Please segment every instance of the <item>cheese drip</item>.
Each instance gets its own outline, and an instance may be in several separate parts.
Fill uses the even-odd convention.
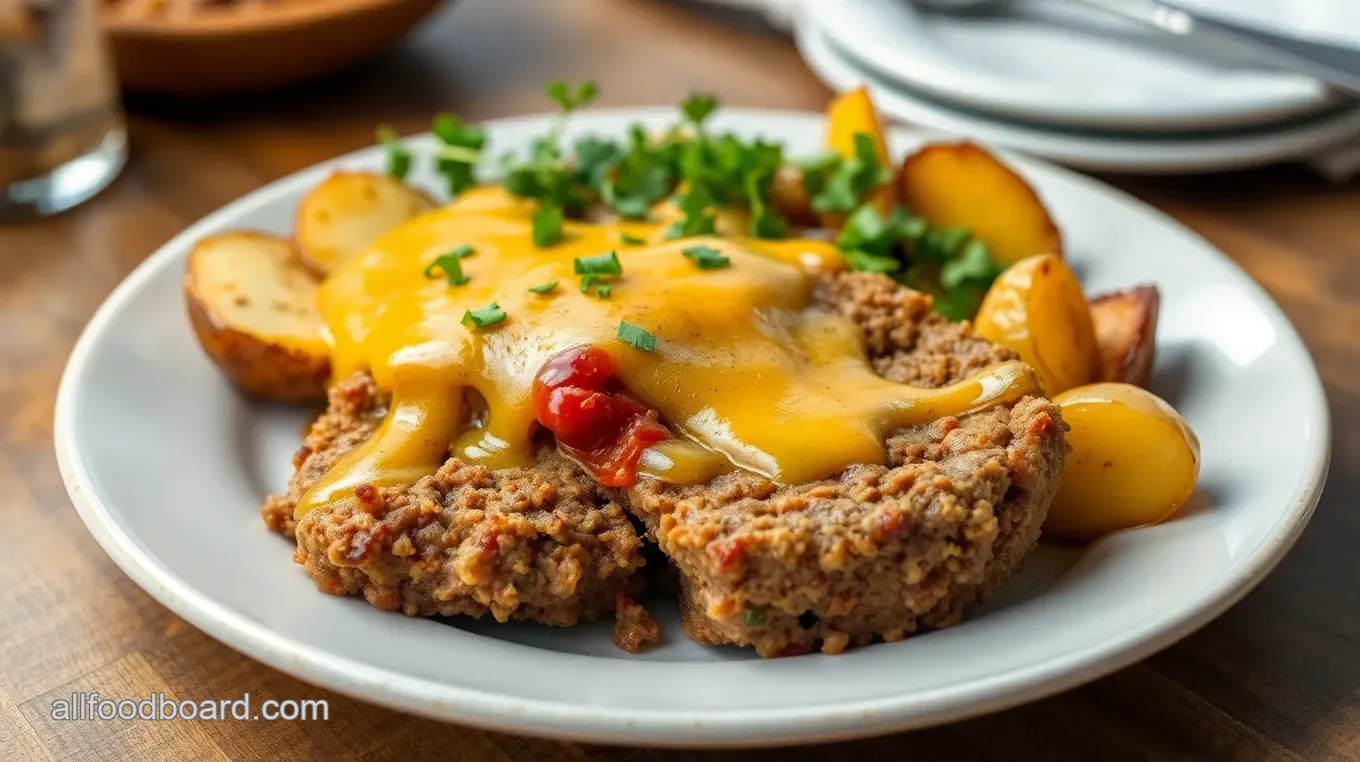
[[[529,223],[532,207],[493,186],[465,194],[458,202],[409,222],[383,236],[365,254],[340,264],[320,288],[319,305],[331,342],[336,379],[366,369],[392,397],[391,408],[374,438],[342,459],[298,504],[297,516],[349,494],[360,484],[389,487],[434,472],[449,454],[494,468],[529,464],[537,427],[530,391],[539,370],[553,354],[580,345],[599,345],[615,359],[620,383],[659,414],[687,447],[672,440],[643,455],[642,472],[677,483],[709,478],[722,460],[782,483],[799,483],[827,477],[853,464],[885,462],[884,438],[895,429],[1018,399],[1039,389],[1033,373],[1021,363],[1000,363],[961,383],[931,391],[890,382],[872,372],[857,325],[812,303],[816,276],[844,266],[833,245],[813,240],[734,240],[712,237],[665,241],[663,226],[647,223],[565,224],[563,241],[546,249],[532,246]],[[623,266],[608,299],[580,291],[572,260],[616,250]],[[434,259],[465,243],[476,252],[460,261],[468,283],[452,287],[440,273],[423,274]],[[509,317],[496,325],[478,329],[461,323],[465,311],[497,302]],[[655,351],[641,351],[616,338],[621,320],[643,328],[658,337]],[[489,407],[480,426],[469,429],[461,403],[464,387],[477,390]],[[708,246],[730,259],[730,267],[703,270],[682,251],[692,246]],[[558,280],[556,291],[541,296],[528,288]],[[647,239],[646,245],[623,245],[623,234]]]

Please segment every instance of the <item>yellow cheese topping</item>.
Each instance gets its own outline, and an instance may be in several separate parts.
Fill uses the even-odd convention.
[[[659,415],[679,439],[658,444],[642,456],[641,473],[675,482],[698,482],[735,465],[785,484],[825,478],[853,464],[885,462],[884,437],[893,430],[1017,399],[1039,389],[1033,373],[1021,363],[1001,363],[955,385],[931,391],[890,382],[872,372],[857,325],[811,303],[817,275],[844,267],[838,252],[829,243],[798,239],[771,241],[709,237],[667,241],[661,224],[621,222],[601,225],[565,223],[563,241],[542,249],[532,245],[529,222],[533,207],[494,186],[468,192],[453,204],[405,223],[379,239],[365,254],[341,263],[322,285],[318,302],[332,347],[335,378],[366,369],[392,397],[391,407],[374,438],[344,458],[298,503],[297,516],[345,495],[361,484],[392,486],[434,472],[449,455],[497,468],[532,462],[532,439],[538,427],[532,399],[533,380],[549,357],[576,346],[595,345],[612,355],[621,384]],[[617,250],[623,273],[612,280],[608,299],[580,291],[572,260]],[[460,261],[468,283],[452,287],[439,271],[429,278],[424,271],[436,258],[465,243],[475,252]],[[616,338],[621,320],[640,327],[657,337],[655,351],[641,351]],[[507,319],[482,329],[462,324],[463,314],[494,302],[507,313]],[[697,245],[712,247],[731,261],[724,269],[701,269],[682,250]],[[486,410],[469,421],[463,390],[471,388],[485,400]],[[550,294],[532,293],[529,287],[558,280]],[[647,239],[644,245],[622,244],[623,234]]]

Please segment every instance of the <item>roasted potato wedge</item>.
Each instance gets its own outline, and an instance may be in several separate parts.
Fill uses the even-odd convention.
[[[804,175],[802,169],[793,165],[783,165],[775,174],[772,181],[770,194],[772,207],[793,225],[799,227],[814,227],[820,224],[817,213],[812,210],[811,202],[804,183]]]
[[[827,123],[826,148],[843,157],[855,156],[855,135],[862,133],[868,135],[874,143],[879,160],[885,167],[890,166],[890,156],[882,123],[871,97],[863,86],[837,96],[829,105],[826,118]],[[888,182],[869,194],[868,201],[874,204],[883,216],[889,214],[896,200],[895,183]],[[824,214],[819,216],[822,227],[839,230],[844,221],[844,214]]]
[[[1200,467],[1200,442],[1184,419],[1162,399],[1140,388],[1124,383],[1101,383],[1072,389],[1054,397],[1069,428],[1067,439],[1070,449],[1058,492],[1042,529],[1045,533],[1070,539],[1086,540],[1116,530],[1157,523],[1169,517],[1192,496]]]
[[[984,338],[1013,349],[1036,370],[1049,396],[1095,381],[1101,365],[1090,309],[1074,275],[1061,258],[1050,253],[1024,259],[1010,267],[995,280],[985,297],[975,320],[975,330]]]
[[[970,142],[952,144],[934,144],[922,148],[904,161],[897,178],[897,195],[913,211],[937,226],[945,228],[960,227],[969,229],[976,237],[988,244],[994,257],[1003,265],[1013,264],[1034,254],[1063,254],[1060,231],[1035,190],[1021,177],[986,151]]]
[[[330,371],[329,350],[321,334],[321,322],[316,305],[317,281],[287,240],[261,233],[238,231],[210,237],[200,242],[190,254],[182,286],[191,322],[204,351],[235,384],[254,396],[275,401],[307,401],[324,399]]]
[[[1141,285],[1129,290],[1102,295],[1091,300],[1091,313],[1102,365],[1100,380],[1145,386],[1151,374],[1155,353],[1155,336],[1157,327],[1160,298],[1156,285]]]
[[[436,206],[434,201],[422,192],[386,175],[357,172],[337,172],[305,195],[296,212],[296,243],[304,261],[318,273],[326,275],[337,262],[361,252],[380,236],[405,221]]]

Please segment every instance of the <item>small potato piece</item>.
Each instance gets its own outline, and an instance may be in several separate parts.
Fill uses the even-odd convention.
[[[1029,256],[1048,253],[1061,255],[1063,251],[1060,231],[1034,189],[1021,177],[986,151],[970,142],[952,144],[933,144],[922,148],[904,161],[897,180],[899,198],[915,213],[942,228],[960,227],[969,229],[976,237],[988,244],[994,257],[1003,265],[1013,264]]]
[[[884,167],[889,166],[890,158],[885,133],[877,110],[870,95],[863,86],[840,95],[832,100],[827,110],[827,125],[826,146],[828,150],[842,157],[850,158],[855,155],[855,134],[866,133],[874,143],[879,160]],[[875,205],[882,215],[889,215],[896,200],[895,183],[888,182],[870,193],[867,200]],[[843,225],[845,214],[824,214],[820,216],[821,226],[831,229],[838,229]]]
[[[1156,285],[1141,285],[1129,290],[1104,295],[1091,299],[1091,312],[1102,365],[1100,380],[1145,386],[1151,374],[1155,353],[1155,337],[1158,319],[1160,296]]]
[[[390,176],[361,172],[337,172],[304,196],[296,212],[296,242],[305,262],[317,272],[324,275],[338,262],[361,252],[380,236],[405,221],[436,206],[427,195]]]
[[[975,330],[984,338],[1015,350],[1039,375],[1048,396],[1098,380],[1099,357],[1090,309],[1075,277],[1059,256],[1047,254],[1025,259],[1011,266],[996,279],[985,297],[975,320]]]
[[[288,241],[262,233],[237,231],[206,238],[197,245],[188,258],[183,287],[191,323],[205,352],[234,383],[253,396],[276,401],[308,401],[324,399],[330,371],[329,350],[321,335],[321,322],[316,305],[317,282]]]
[[[1162,399],[1140,388],[1123,383],[1100,383],[1073,389],[1053,397],[1070,429],[1067,438],[1070,449],[1059,489],[1043,527],[1044,533],[1070,539],[1089,539],[1109,532],[1161,522],[1180,508],[1193,493],[1200,466],[1200,441],[1183,418]]]
[[[819,225],[818,215],[812,210],[811,201],[804,185],[804,175],[802,169],[793,165],[784,165],[777,170],[772,181],[770,194],[772,207],[793,225],[800,227],[814,227]]]

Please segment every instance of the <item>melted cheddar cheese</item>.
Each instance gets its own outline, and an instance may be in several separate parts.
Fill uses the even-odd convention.
[[[392,485],[433,473],[449,455],[494,467],[528,464],[537,425],[531,394],[534,378],[547,359],[564,350],[583,345],[598,345],[614,359],[620,384],[659,415],[678,438],[655,445],[642,457],[642,473],[673,482],[697,482],[734,465],[782,483],[799,483],[830,476],[852,464],[885,462],[884,439],[890,431],[1016,399],[1039,388],[1031,371],[1021,363],[1002,363],[956,385],[930,391],[894,383],[877,376],[867,360],[860,331],[851,320],[818,307],[812,298],[818,275],[844,266],[834,246],[814,240],[663,239],[664,227],[654,223],[565,224],[563,241],[544,249],[533,246],[530,233],[531,206],[494,186],[464,194],[456,203],[408,222],[380,238],[365,254],[341,263],[323,284],[318,297],[338,379],[366,368],[393,399],[376,436],[340,461],[298,504],[298,516],[352,492],[359,484]],[[608,299],[580,291],[572,260],[616,250],[623,266]],[[458,287],[424,273],[434,259],[465,243],[475,252],[460,261],[468,282]],[[640,327],[657,337],[655,351],[641,351],[616,338],[621,320]],[[508,318],[483,329],[462,324],[464,312],[497,302]],[[682,250],[697,245],[712,247],[731,261],[723,269],[700,269]],[[475,416],[464,409],[465,389],[476,390],[487,405]],[[560,285],[550,294],[532,293],[530,287],[554,280]],[[647,239],[644,245],[624,245],[622,234]]]

